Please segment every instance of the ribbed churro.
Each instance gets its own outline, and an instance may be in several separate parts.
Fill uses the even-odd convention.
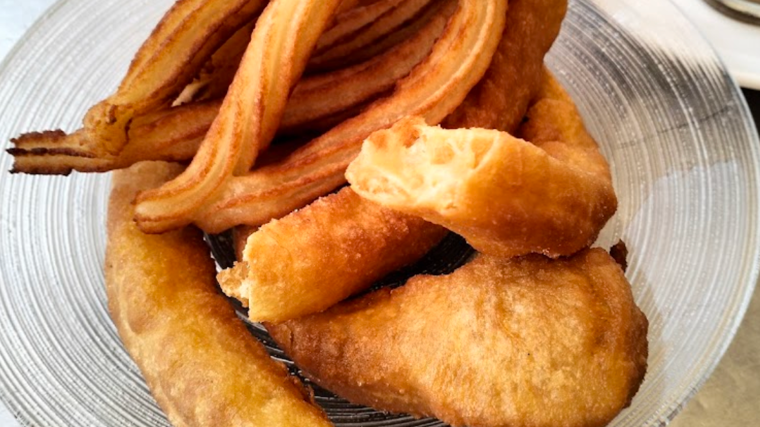
[[[259,225],[288,213],[343,183],[345,168],[358,153],[362,140],[377,130],[385,128],[407,115],[421,115],[430,123],[438,123],[456,108],[487,70],[492,56],[498,45],[506,17],[506,0],[492,0],[476,3],[460,0],[459,5],[429,56],[407,76],[399,81],[393,94],[371,104],[359,115],[347,120],[293,153],[280,163],[256,170],[245,176],[239,176],[229,180],[216,197],[206,204],[197,214],[194,222],[206,231],[217,232],[239,224]]]
[[[91,135],[86,140],[91,143],[89,150],[97,154],[104,152],[116,156],[127,142],[127,131],[132,118],[140,114],[145,114],[171,102],[198,72],[200,68],[219,46],[240,27],[251,21],[267,3],[263,0],[183,0],[176,3],[168,12],[135,56],[126,75],[115,93],[89,110],[84,119],[84,130]]]
[[[354,11],[356,15],[351,22],[339,23],[336,27],[325,33],[315,51],[315,55],[309,61],[309,68],[324,69],[336,68],[336,64],[346,65],[341,59],[366,46],[372,45],[375,41],[396,31],[401,28],[429,5],[432,0],[381,0],[372,4]]]
[[[195,213],[235,174],[243,174],[248,172],[260,151],[268,146],[274,136],[291,90],[300,77],[317,39],[332,18],[340,0],[273,0],[261,14],[252,35],[250,43],[218,114],[190,165],[181,175],[159,188],[141,193],[137,198],[136,219],[141,229],[148,232],[161,232],[191,223]]]

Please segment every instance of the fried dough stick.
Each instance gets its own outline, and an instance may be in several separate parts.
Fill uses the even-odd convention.
[[[129,142],[117,156],[98,157],[66,148],[71,145],[86,144],[87,133],[81,130],[68,135],[60,131],[51,131],[27,134],[13,140],[15,147],[6,150],[15,157],[12,173],[47,174],[56,174],[67,175],[73,170],[85,172],[104,172],[116,169],[126,168],[138,162],[147,160],[184,161],[191,159],[208,129],[208,125],[217,114],[218,104],[214,102],[189,104],[136,117],[129,128]]]
[[[267,3],[263,0],[178,0],[166,14],[134,57],[127,73],[116,92],[90,109],[84,119],[84,127],[90,138],[91,147],[96,153],[104,151],[112,155],[118,154],[127,142],[127,132],[131,121],[136,115],[150,112],[171,102],[193,78],[213,52],[241,27],[252,20]]]
[[[327,117],[363,104],[375,99],[385,92],[392,89],[398,80],[409,74],[413,68],[427,57],[436,41],[442,33],[451,15],[456,7],[456,0],[437,0],[429,9],[429,15],[420,20],[422,24],[413,35],[390,49],[359,64],[325,74],[311,76],[300,81],[292,93],[279,130],[293,133],[306,124],[315,124],[314,129],[323,131],[329,128],[317,126]]]
[[[407,115],[420,115],[433,124],[440,122],[458,106],[487,70],[505,25],[507,4],[506,0],[490,0],[476,3],[460,0],[459,5],[428,57],[414,68],[410,74],[398,81],[392,94],[372,103],[360,114],[342,123],[299,149],[280,163],[258,169],[245,176],[236,176],[228,180],[211,201],[194,214],[194,223],[208,232],[218,232],[239,224],[259,225],[286,214],[333,190],[345,182],[344,173],[347,166],[359,151],[362,140],[378,129],[386,128]]]
[[[225,293],[244,302],[253,301],[249,310],[251,320],[277,322],[320,311],[350,295],[369,288],[374,281],[406,264],[412,264],[431,248],[438,239],[429,238],[443,235],[441,228],[421,220],[411,221],[407,215],[389,210],[384,210],[344,189],[337,195],[328,196],[302,210],[293,212],[281,220],[271,222],[251,237],[237,267],[218,276]],[[562,0],[550,0],[556,8],[544,11],[532,6],[548,6],[544,1],[516,0],[512,1],[506,17],[511,29],[505,30],[498,52],[499,59],[494,58],[485,78],[475,87],[487,87],[492,84],[504,84],[509,96],[501,96],[486,109],[481,89],[473,89],[452,121],[462,121],[484,126],[505,126],[513,132],[525,112],[529,99],[540,87],[541,79],[532,75],[536,68],[540,69],[544,53],[558,31],[566,3]],[[536,64],[519,62],[507,49],[516,49],[522,37],[528,37],[541,54],[527,57]],[[524,23],[541,22],[539,15],[546,15],[549,36],[534,36],[527,33],[535,27]],[[337,256],[326,256],[322,248],[335,247],[335,236],[344,236],[345,245],[332,251]],[[478,110],[492,109],[502,115],[495,118],[492,114],[477,114]],[[361,236],[372,241],[372,245],[352,243]],[[521,80],[534,87],[528,90],[517,89]],[[406,224],[399,232],[397,224]],[[237,242],[245,245],[245,237]]]
[[[176,103],[180,104],[198,100],[209,100],[223,97],[232,81],[251,37],[252,28],[256,22],[252,21],[247,26],[240,29],[221,46],[212,56],[201,72],[191,84],[187,86]],[[320,36],[317,47],[351,36],[353,32],[369,24],[401,0],[384,0],[368,7],[358,6],[356,0],[343,0],[338,7],[334,21],[331,27]],[[424,49],[420,55],[425,55]],[[387,32],[393,29],[387,28]]]
[[[218,200],[206,208],[196,220],[196,225],[209,232],[219,231],[238,224],[263,224],[274,218],[280,217],[345,183],[344,173],[347,165],[357,155],[362,139],[330,138],[319,138],[280,163],[254,171],[250,175],[231,180]],[[513,131],[523,117],[528,104],[540,86],[540,75],[532,89],[522,88],[523,82],[533,86],[531,74],[541,67],[543,57],[559,30],[566,7],[566,0],[511,0],[507,11],[505,27],[514,29],[502,32],[495,56],[500,60],[491,62],[484,78],[475,86],[510,95],[503,97],[481,96],[481,90],[470,90],[465,101],[457,109],[476,110],[466,114],[459,113],[446,121],[447,125],[457,127],[469,125]],[[489,114],[475,114],[482,109],[493,109],[502,115],[495,119]],[[509,53],[516,49],[520,52],[526,49],[532,52],[524,58]],[[536,30],[547,31],[548,38],[531,35]],[[416,78],[424,82],[424,74],[417,74]],[[346,126],[339,126],[335,129],[346,131]],[[406,114],[416,114],[410,109]],[[331,132],[339,137],[341,133]]]
[[[132,220],[134,210],[131,202],[138,191],[155,186],[179,173],[179,167],[157,162],[140,164],[114,175],[114,185],[109,206],[106,266],[106,283],[111,315],[127,350],[140,368],[156,400],[175,426],[283,426],[294,427],[331,425],[322,412],[308,402],[309,396],[297,381],[288,375],[285,367],[273,361],[262,346],[248,332],[224,297],[218,294],[214,284],[215,267],[199,230],[187,228],[158,236],[142,234]]]
[[[233,176],[247,173],[262,150],[266,149],[274,137],[291,91],[301,76],[311,53],[320,35],[331,20],[341,0],[272,0],[264,10],[258,20],[243,58],[217,115],[191,163],[179,176],[157,188],[141,192],[136,198],[135,218],[141,230],[146,232],[159,233],[191,224],[193,215]]]
[[[258,19],[254,19],[234,34],[212,55],[192,82],[188,84],[174,101],[172,105],[181,105],[193,102],[223,99],[230,85],[239,66],[246,48],[250,42],[252,33]]]
[[[499,131],[482,129],[461,129],[449,130],[427,126],[422,119],[409,119],[399,123],[389,130],[376,133],[366,140],[360,154],[347,170],[346,177],[359,195],[389,208],[413,215],[418,215],[433,223],[439,224],[461,235],[479,252],[507,257],[538,253],[553,257],[570,255],[592,244],[607,221],[616,212],[617,202],[608,165],[594,140],[586,131],[581,118],[571,99],[549,73],[545,71],[540,97],[527,113],[527,123],[521,132],[530,142]]]
[[[347,57],[355,56],[355,52],[365,48],[371,47],[373,43],[383,44],[381,39],[395,33],[403,33],[405,28],[418,14],[422,14],[425,8],[430,4],[432,0],[383,0],[364,8],[358,8],[355,12],[373,16],[373,20],[368,20],[365,25],[352,32],[345,25],[337,25],[322,38],[308,64],[312,69],[327,70],[343,67],[352,63],[345,61]]]
[[[436,417],[453,426],[486,427],[581,427],[604,426],[630,403],[644,376],[647,364],[647,319],[634,303],[630,287],[617,263],[602,249],[591,249],[567,259],[552,260],[536,254],[508,260],[482,255],[448,276],[415,276],[406,285],[393,290],[383,289],[310,316],[267,327],[273,337],[304,372],[318,384],[353,402],[383,410]]]
[[[266,224],[248,238],[243,257],[247,262],[237,264],[236,268],[219,273],[219,282],[224,292],[249,307],[249,319],[258,322],[279,322],[324,310],[350,296],[365,289],[389,273],[417,261],[445,236],[447,230],[416,217],[400,214],[363,200],[348,187],[339,192],[319,199],[310,205],[283,218]]]
[[[83,121],[83,128],[68,136],[61,131],[35,132],[21,136],[12,142],[16,145],[11,154],[23,155],[25,159],[13,168],[17,171],[27,171],[30,166],[35,173],[68,173],[72,168],[79,167],[100,170],[113,163],[130,140],[130,129],[137,118],[167,107],[193,79],[213,53],[240,28],[245,26],[259,14],[266,4],[266,0],[178,0],[165,15],[135,55],[126,74],[115,93],[89,109]],[[60,164],[65,160],[74,167],[67,168]]]
[[[117,156],[101,150],[89,149],[98,139],[85,129],[81,129],[68,135],[61,131],[31,132],[12,139],[14,147],[7,150],[14,158],[13,173],[68,175],[73,169],[82,172],[101,172],[127,167],[138,161],[151,160],[186,161],[191,159],[218,111],[223,97],[234,76],[251,35],[255,19],[239,29],[213,54],[194,81],[186,87],[174,103],[188,105],[136,115],[130,123],[124,148]],[[369,101],[391,87],[397,78],[406,74],[429,52],[430,46],[441,31],[447,16],[438,12],[439,7],[433,7],[435,17],[425,21],[418,34],[395,47],[358,65],[302,80],[291,95],[282,125],[292,133],[307,125],[326,122],[321,119]],[[364,17],[352,10],[347,12],[343,24],[356,24]],[[155,115],[166,116],[159,126],[146,127]],[[351,6],[351,2],[344,0],[339,7]]]
[[[337,15],[332,26],[323,33],[315,49],[315,54],[322,51],[339,41],[352,36],[358,31],[366,27],[391,10],[404,0],[380,0],[368,5],[360,5]],[[388,26],[387,29],[392,31],[393,27]]]
[[[252,172],[249,176],[235,177],[228,183],[220,196],[201,211],[195,222],[208,232],[218,232],[238,224],[263,224],[273,218],[280,217],[341,185],[345,182],[343,175],[346,165],[355,157],[360,141],[351,140],[351,144],[341,144],[346,138],[322,138],[276,165]],[[531,36],[531,30],[546,29],[551,36],[556,35],[567,3],[563,0],[543,0],[539,1],[513,0],[507,14],[507,26],[515,31],[505,31],[497,52],[497,58],[517,58],[508,54],[518,48],[539,52],[539,60],[548,49],[552,39]],[[523,114],[521,110],[503,105],[526,105],[532,91],[522,89],[522,79],[517,77],[497,78],[505,75],[505,70],[511,70],[518,75],[523,75],[526,82],[530,81],[530,73],[522,73],[536,67],[528,61],[519,60],[515,63],[504,60],[493,60],[483,82],[478,87],[496,87],[511,95],[506,99],[498,97],[500,104],[469,101],[473,96],[484,101],[492,98],[478,96],[479,91],[471,91],[464,105],[473,110],[490,109],[501,111],[504,123],[518,123]],[[44,165],[38,164],[46,157],[35,156],[34,149],[30,148],[29,153],[13,152],[17,159],[17,165],[38,165],[44,173]],[[103,170],[109,168],[94,160],[68,157],[67,162],[96,170]],[[450,119],[446,123],[451,126],[465,125],[465,121]],[[484,127],[500,127],[497,121],[480,124]],[[545,9],[538,9],[544,1],[554,1]],[[57,155],[50,162],[61,161],[64,155]],[[70,165],[58,170],[63,174],[71,169]],[[16,167],[17,171],[29,171],[20,167]],[[468,117],[459,113],[457,117]],[[333,134],[343,136],[345,132]],[[536,55],[526,56],[535,59]]]
[[[12,140],[14,147],[6,150],[15,157],[12,172],[34,174],[67,174],[74,170],[82,172],[101,172],[128,167],[136,162],[148,160],[187,161],[193,157],[220,108],[221,100],[212,99],[204,102],[197,101],[133,118],[128,134],[128,142],[118,156],[97,156],[75,148],[86,144],[87,134],[82,129],[66,136],[61,130],[26,134]],[[325,118],[373,99],[392,87],[397,78],[404,76],[429,53],[430,48],[442,30],[451,12],[452,0],[444,0],[435,14],[417,34],[390,50],[361,64],[333,72],[306,78],[299,81],[290,97],[284,113],[281,130],[296,134],[307,125],[318,124],[324,126]],[[186,101],[222,95],[229,84],[224,74],[234,73],[240,58],[228,58],[230,47],[225,45],[217,52],[221,58],[212,58],[213,76],[202,75],[199,80],[187,87],[181,98]],[[241,32],[232,37],[240,37]],[[233,62],[235,70],[230,68]]]

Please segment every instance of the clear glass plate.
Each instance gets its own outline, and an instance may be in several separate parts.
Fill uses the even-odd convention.
[[[650,320],[650,354],[647,378],[632,404],[611,425],[618,426],[665,425],[707,377],[727,347],[743,315],[758,275],[758,138],[740,92],[708,45],[671,4],[650,11],[645,2],[617,0],[573,1],[561,36],[547,59],[550,66],[574,96],[592,133],[596,136],[611,163],[621,208],[598,241],[604,247],[622,237],[630,249],[629,276],[637,301]],[[102,271],[105,243],[105,212],[110,176],[74,174],[68,177],[13,176],[0,173],[0,396],[25,425],[162,426],[168,424],[122,345],[108,316]],[[4,141],[24,131],[56,128],[75,129],[87,107],[114,89],[138,46],[172,1],[69,0],[58,3],[32,29],[0,68],[0,138]],[[340,425],[439,425],[437,421],[385,416],[326,397],[322,402]],[[9,170],[12,158],[0,154],[0,169]]]

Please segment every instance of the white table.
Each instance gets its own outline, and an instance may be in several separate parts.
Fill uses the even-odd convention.
[[[753,356],[748,361],[744,350],[754,345],[753,349],[760,348],[760,330],[745,319],[744,325],[740,330],[736,341],[716,370],[714,376],[692,402],[676,420],[674,425],[694,426],[722,426],[721,418],[726,421],[727,412],[735,413],[737,402],[730,399],[731,387],[724,385],[731,384],[732,373],[756,374],[754,362],[758,359]],[[11,49],[13,45],[55,0],[0,0],[0,59],[4,58]],[[0,427],[19,427],[20,425],[7,410],[2,402],[0,402]],[[756,298],[748,314],[753,320],[760,320],[760,298]],[[745,412],[744,416],[750,416],[748,412],[755,413],[755,405],[740,405]],[[675,0],[680,4],[686,0]],[[753,387],[760,388],[756,383]],[[718,399],[721,395],[723,400]]]

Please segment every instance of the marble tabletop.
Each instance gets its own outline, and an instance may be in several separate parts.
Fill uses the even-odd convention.
[[[757,403],[760,390],[760,293],[756,291],[746,315],[732,344],[712,375],[693,399],[689,401],[684,409],[672,422],[670,426],[681,427],[704,427],[760,425],[760,407]],[[4,58],[12,48],[13,44],[19,39],[35,20],[43,16],[44,11],[56,0],[0,0],[0,59]],[[760,123],[760,91],[745,90],[745,95],[752,110],[756,123]],[[0,401],[0,427],[19,427],[18,423]]]

